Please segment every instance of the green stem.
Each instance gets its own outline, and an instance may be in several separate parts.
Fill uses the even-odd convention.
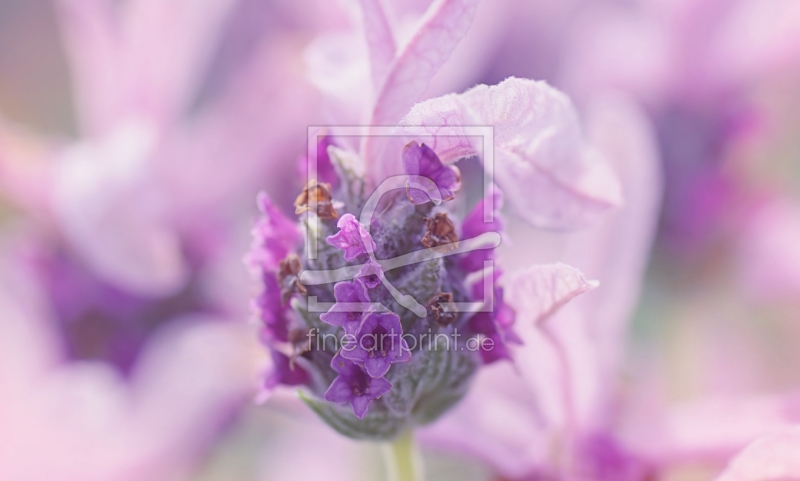
[[[424,480],[421,458],[413,438],[413,433],[410,429],[405,431],[392,443],[384,446],[385,459],[388,481],[420,481]]]

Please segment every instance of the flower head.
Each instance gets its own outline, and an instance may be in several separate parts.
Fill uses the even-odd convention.
[[[292,321],[306,329],[319,330],[314,342],[296,358],[313,377],[303,401],[332,427],[348,437],[387,441],[409,427],[433,422],[463,399],[476,373],[484,363],[515,356],[511,344],[519,341],[511,327],[516,318],[498,285],[501,270],[484,264],[495,261],[492,251],[502,237],[500,220],[486,221],[498,213],[501,188],[525,219],[539,226],[566,228],[585,225],[619,201],[619,186],[603,160],[585,146],[575,111],[566,96],[545,84],[513,78],[493,87],[479,86],[461,94],[448,95],[418,103],[434,75],[466,31],[478,5],[474,0],[444,0],[433,3],[415,32],[400,50],[395,47],[394,36],[386,19],[380,2],[363,2],[374,103],[361,110],[369,112],[364,137],[357,143],[337,137],[336,126],[329,127],[330,159],[338,180],[311,181],[295,202],[307,245],[295,249],[300,266],[290,272],[307,292],[295,291],[290,306]],[[483,150],[469,142],[464,125],[495,125],[495,179],[497,184],[466,220],[449,202],[463,188],[455,163],[468,157],[484,161]],[[485,268],[483,291],[473,292],[472,280]],[[376,126],[396,126],[394,136],[379,135]],[[555,269],[551,279],[556,286],[562,273],[575,274],[567,269]],[[336,404],[351,403],[354,415]],[[319,85],[329,85],[330,78],[318,78]],[[548,297],[546,292],[536,292],[529,297]],[[471,257],[472,249],[489,251]],[[584,291],[576,288],[569,298]],[[488,354],[497,345],[497,356]]]

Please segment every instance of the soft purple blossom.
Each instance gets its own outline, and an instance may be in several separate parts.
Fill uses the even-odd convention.
[[[208,449],[217,434],[250,396],[254,372],[244,346],[249,344],[251,336],[245,326],[196,318],[183,318],[152,336],[126,379],[106,363],[94,361],[74,362],[65,359],[56,325],[47,316],[47,306],[41,303],[41,294],[29,276],[15,269],[11,276],[4,258],[0,294],[0,337],[11,340],[0,352],[0,415],[5,439],[0,449],[0,479],[42,481],[56,479],[99,481],[127,481],[135,479],[170,479],[196,467],[197,453]],[[87,458],[86,453],[97,454]]]
[[[331,325],[343,327],[346,333],[354,334],[357,331],[361,323],[370,301],[365,285],[358,281],[344,281],[337,283],[334,287],[334,293],[336,302],[329,311],[319,316],[321,320]]]
[[[326,239],[327,243],[344,251],[344,258],[349,261],[353,260],[360,255],[374,252],[376,246],[371,236],[360,222],[356,219],[354,215],[348,213],[341,216],[337,223],[337,227],[340,229],[338,233]]]
[[[374,378],[384,377],[393,363],[408,361],[411,357],[411,353],[407,344],[403,337],[402,327],[398,315],[392,312],[370,312],[365,317],[355,336],[355,341],[351,346],[344,345],[341,352],[341,356],[363,366],[368,375]]]
[[[420,145],[413,141],[404,147],[402,154],[403,165],[406,175],[419,176],[429,179],[434,185],[415,179],[408,180],[407,193],[409,198],[415,204],[422,204],[439,198],[444,201],[453,200],[456,191],[460,188],[460,173],[456,167],[444,165],[434,151],[425,144]],[[429,190],[433,188],[438,188],[438,196]]]
[[[357,418],[363,418],[367,412],[372,401],[379,398],[391,389],[391,384],[386,379],[381,377],[375,378],[371,377],[360,367],[355,363],[337,355],[332,359],[331,366],[339,375],[324,394],[326,400],[339,404],[350,403]]]

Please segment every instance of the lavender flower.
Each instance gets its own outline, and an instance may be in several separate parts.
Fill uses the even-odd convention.
[[[355,341],[349,350],[345,345],[341,352],[341,356],[363,366],[365,371],[373,378],[380,378],[386,374],[393,363],[406,362],[412,357],[407,343],[402,337],[402,329],[399,316],[395,313],[377,312],[367,314],[355,335]]]
[[[340,356],[335,356],[330,365],[339,375],[332,383],[324,395],[326,400],[336,403],[350,403],[356,418],[363,419],[372,401],[379,398],[391,389],[391,384],[385,378],[369,376],[364,370],[355,363]]]
[[[340,137],[335,126],[325,129],[328,156],[338,179],[311,180],[295,202],[307,246],[296,246],[286,279],[293,288],[287,307],[288,344],[295,329],[313,331],[313,340],[293,358],[309,375],[310,380],[301,390],[303,400],[321,418],[340,433],[358,439],[391,440],[407,429],[437,420],[463,399],[477,371],[486,363],[515,357],[509,345],[519,341],[512,328],[517,316],[503,298],[504,288],[493,285],[487,293],[471,284],[476,276],[499,284],[501,268],[472,276],[495,260],[492,246],[479,246],[487,252],[471,256],[472,238],[502,239],[502,220],[480,227],[484,210],[497,199],[493,214],[500,208],[501,188],[522,217],[538,226],[565,228],[587,225],[619,201],[619,186],[603,158],[593,154],[584,141],[575,110],[565,96],[546,84],[511,78],[496,86],[478,86],[468,91],[418,103],[433,76],[464,34],[476,11],[476,0],[444,0],[433,3],[409,41],[399,50],[380,2],[360,2],[364,14],[374,103],[356,109],[370,113],[361,123],[372,126],[398,125],[391,141],[369,129],[359,143]],[[483,160],[483,154],[459,128],[466,125],[493,125],[495,129],[496,186],[466,219],[437,200],[453,200],[462,186],[455,163],[470,156]],[[527,293],[532,302],[546,305],[555,298],[559,305],[594,286],[571,267],[544,266],[554,287],[565,283],[571,289],[562,297],[541,289]],[[361,85],[332,85],[337,77],[321,76],[313,80],[327,92],[351,92]],[[455,128],[455,135],[438,136],[443,127]],[[459,307],[467,304],[481,307],[480,314]],[[485,309],[488,296],[495,298],[492,309]],[[498,347],[497,355],[490,355],[492,341]],[[340,98],[342,105],[352,105],[351,99]],[[341,408],[342,403],[350,403],[354,411]],[[405,171],[403,178],[391,177]]]
[[[326,239],[327,243],[344,251],[344,260],[351,261],[362,254],[371,253],[375,250],[375,244],[370,235],[352,214],[345,214],[338,221],[337,226],[340,230],[337,234],[330,236]]]

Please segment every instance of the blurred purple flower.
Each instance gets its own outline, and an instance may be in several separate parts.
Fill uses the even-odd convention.
[[[14,341],[5,344],[0,356],[0,414],[5,440],[0,448],[0,476],[4,479],[43,481],[55,479],[91,481],[133,481],[141,479],[167,479],[181,474],[196,465],[198,455],[203,452],[251,394],[252,364],[242,347],[248,343],[248,334],[243,327],[200,318],[176,320],[151,338],[127,380],[106,364],[95,362],[65,362],[58,335],[53,329],[36,286],[24,272],[4,263],[0,305],[4,313],[0,326],[1,338]]]

